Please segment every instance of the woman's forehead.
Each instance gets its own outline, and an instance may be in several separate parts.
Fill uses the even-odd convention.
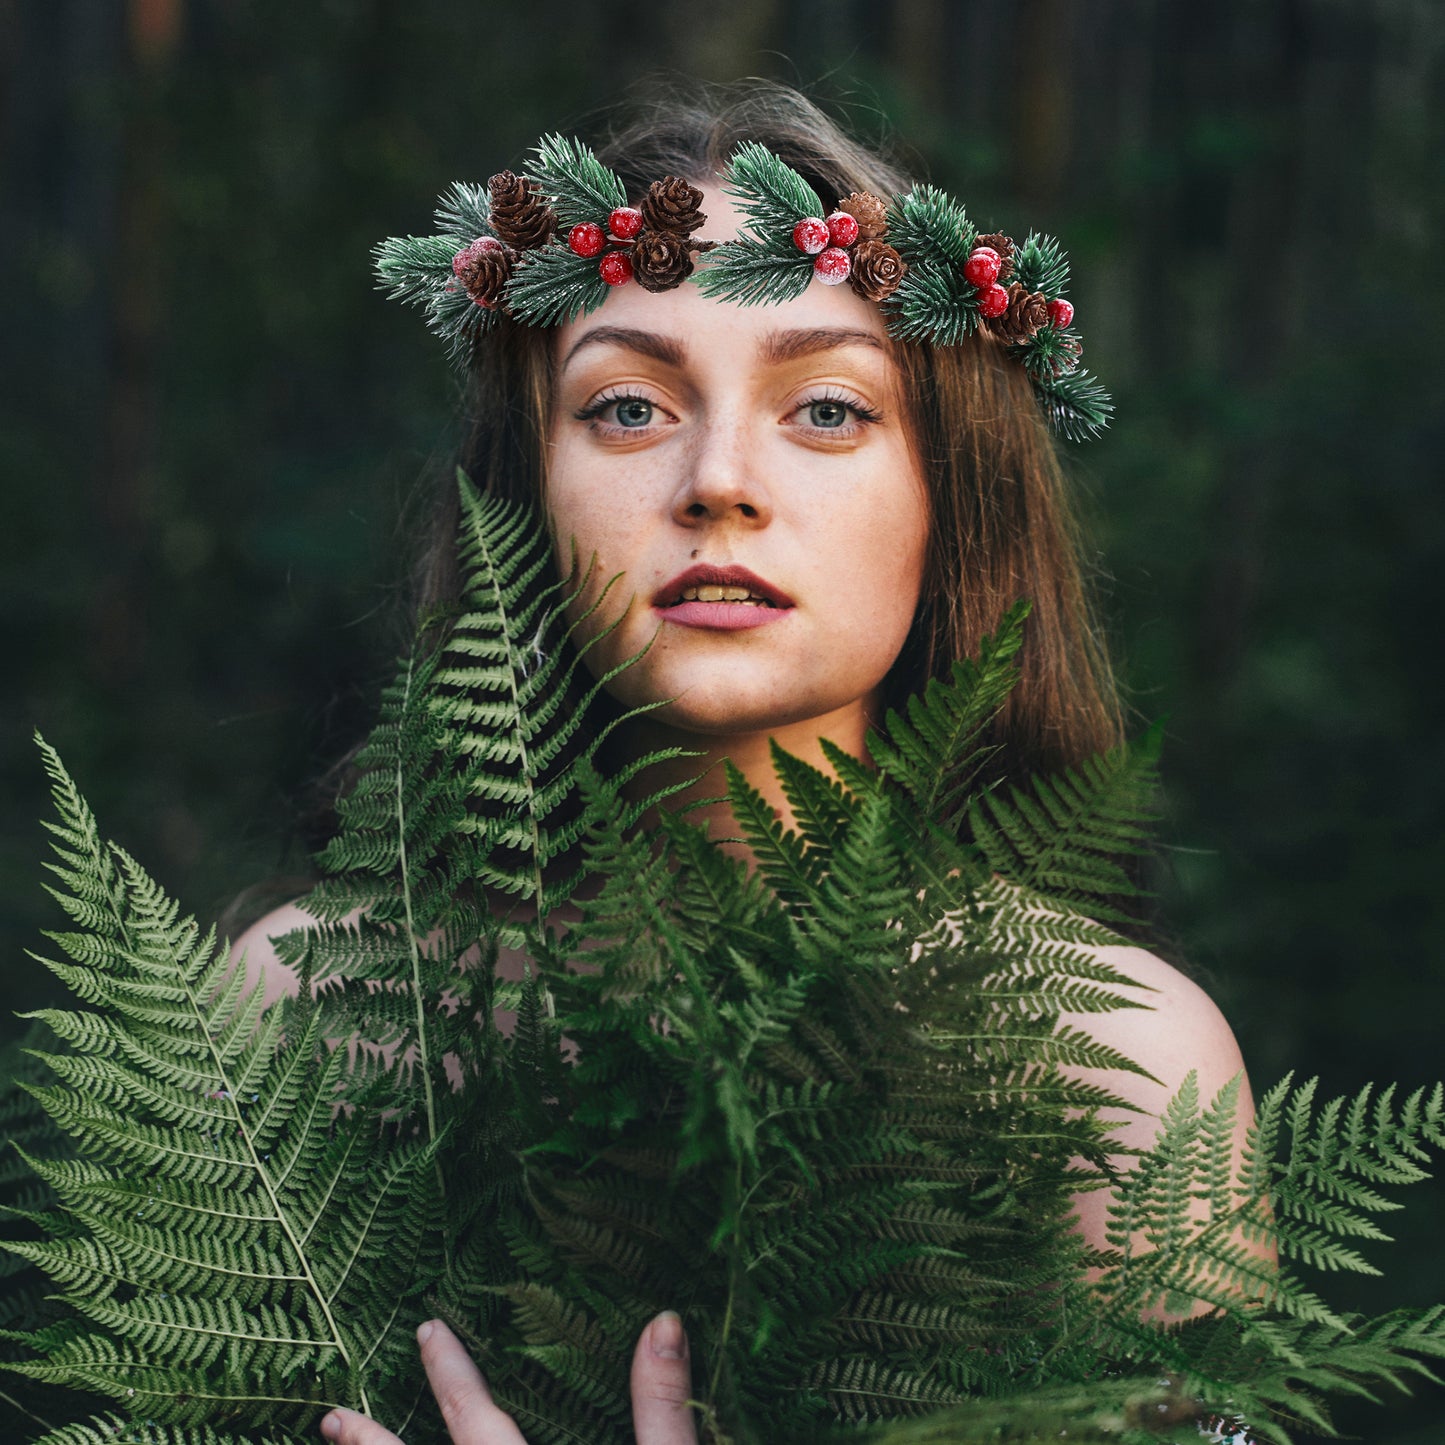
[[[760,362],[773,363],[823,348],[818,339],[825,333],[839,334],[826,345],[867,344],[889,351],[885,324],[880,309],[845,286],[828,286],[815,282],[794,300],[749,306],[708,298],[692,281],[658,294],[630,283],[613,289],[599,309],[557,327],[554,353],[560,368],[601,341],[633,342],[633,349],[646,350],[646,336],[658,339],[650,353],[660,360],[678,360],[710,344],[751,351]],[[745,216],[715,178],[693,182],[703,190],[702,210],[707,219],[697,236],[710,242],[736,239]],[[699,270],[708,266],[706,253],[697,258]]]

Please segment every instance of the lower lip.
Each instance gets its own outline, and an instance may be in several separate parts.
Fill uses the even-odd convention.
[[[713,603],[692,601],[655,609],[664,620],[686,627],[722,631],[736,631],[752,629],[779,621],[787,615],[791,608],[721,602]]]

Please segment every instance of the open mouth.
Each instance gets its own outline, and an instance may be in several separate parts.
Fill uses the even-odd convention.
[[[777,605],[769,598],[755,595],[745,587],[731,586],[703,585],[685,588],[672,605],[678,605],[684,602],[729,603],[770,608]]]
[[[741,606],[762,609],[787,609],[794,605],[792,599],[771,584],[742,567],[699,564],[691,567],[659,588],[653,599],[653,606],[663,609],[674,608],[690,604]]]

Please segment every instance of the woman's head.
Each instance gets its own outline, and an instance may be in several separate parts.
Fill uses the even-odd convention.
[[[981,335],[947,348],[886,340],[876,309],[841,286],[830,292],[814,285],[808,292],[830,326],[854,306],[884,341],[882,385],[894,394],[894,492],[873,496],[856,521],[835,506],[817,512],[835,526],[829,547],[852,546],[855,554],[898,556],[901,591],[909,592],[913,541],[921,542],[917,588],[899,646],[889,614],[868,639],[894,650],[884,690],[894,701],[973,649],[1009,605],[1023,595],[1034,605],[1018,691],[1000,725],[1001,760],[1007,770],[1063,766],[1117,740],[1117,721],[1089,624],[1059,469],[1025,373],[996,340]],[[561,394],[570,380],[561,362],[582,331],[613,324],[609,315],[628,311],[628,329],[645,330],[649,307],[661,330],[681,324],[696,365],[709,336],[754,348],[760,331],[778,329],[787,307],[738,308],[707,300],[691,286],[656,297],[628,286],[593,315],[558,331],[504,324],[479,343],[471,376],[471,430],[462,463],[480,486],[503,495],[537,497],[547,485],[550,455],[554,481],[585,474],[555,470],[580,459],[575,412],[592,403]],[[681,175],[715,191],[718,174],[741,142],[759,141],[805,178],[829,208],[851,191],[898,194],[908,180],[879,156],[853,141],[802,96],[778,86],[751,85],[666,96],[614,129],[597,149],[601,161],[619,174],[635,201],[660,175]],[[440,549],[424,590],[432,601],[448,595],[450,569]],[[924,532],[905,545],[895,525],[912,508]],[[619,476],[612,505],[615,523],[636,499]],[[873,455],[882,434],[873,423],[862,423]],[[592,516],[605,517],[609,503],[595,494]],[[639,452],[656,461],[650,442]],[[704,235],[720,235],[711,219]]]

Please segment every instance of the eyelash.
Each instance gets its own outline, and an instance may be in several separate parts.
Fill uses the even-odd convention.
[[[834,428],[805,427],[813,434],[830,438],[855,436],[861,427],[875,424],[883,420],[882,413],[847,395],[826,387],[822,392],[805,397],[793,408],[792,415],[796,415],[819,403],[837,403],[847,408],[858,419],[846,427]],[[605,392],[575,413],[576,419],[590,423],[594,431],[610,434],[645,432],[651,428],[630,428],[601,420],[602,413],[610,407],[627,401],[642,401],[661,411],[661,405],[645,394],[628,390]]]

